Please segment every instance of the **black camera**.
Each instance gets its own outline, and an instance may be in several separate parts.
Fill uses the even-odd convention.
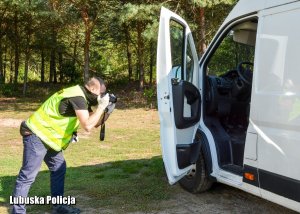
[[[117,97],[113,94],[109,94],[109,102],[112,103],[116,103],[117,101]]]
[[[100,131],[100,141],[103,141],[105,137],[105,116],[103,116],[102,123]],[[108,96],[109,94],[109,103],[115,104],[117,102],[117,98],[114,94],[110,94],[109,92]],[[108,112],[108,108],[106,108],[104,114]]]

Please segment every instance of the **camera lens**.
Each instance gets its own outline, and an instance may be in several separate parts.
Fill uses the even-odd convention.
[[[115,95],[111,94],[109,94],[109,102],[114,103],[118,102],[117,101],[117,97]]]

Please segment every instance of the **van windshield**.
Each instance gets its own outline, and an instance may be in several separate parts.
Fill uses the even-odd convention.
[[[237,28],[230,30],[228,34],[224,37],[222,41],[211,58],[209,62],[207,72],[208,70],[208,75],[220,76],[226,73],[231,70],[235,70],[239,64],[239,63],[244,62],[249,62],[254,63],[255,41],[256,32],[252,29],[239,29],[237,25]]]

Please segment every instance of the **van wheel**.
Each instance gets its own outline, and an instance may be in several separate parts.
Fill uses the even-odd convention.
[[[209,178],[208,170],[207,169],[202,150],[200,151],[199,157],[194,167],[189,173],[189,174],[182,178],[179,182],[179,183],[183,188],[192,193],[198,193],[203,192],[207,190],[212,186],[213,182]]]

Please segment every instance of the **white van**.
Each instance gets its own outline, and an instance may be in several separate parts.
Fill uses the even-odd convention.
[[[212,183],[216,181],[241,189],[299,212],[300,208],[300,1],[290,0],[241,0],[234,8],[222,25],[203,56],[198,60],[196,51],[190,29],[187,24],[182,18],[165,8],[161,8],[157,53],[157,85],[158,105],[161,127],[160,131],[163,159],[169,183],[173,184],[178,181],[186,189],[191,192],[201,192],[209,189]]]

